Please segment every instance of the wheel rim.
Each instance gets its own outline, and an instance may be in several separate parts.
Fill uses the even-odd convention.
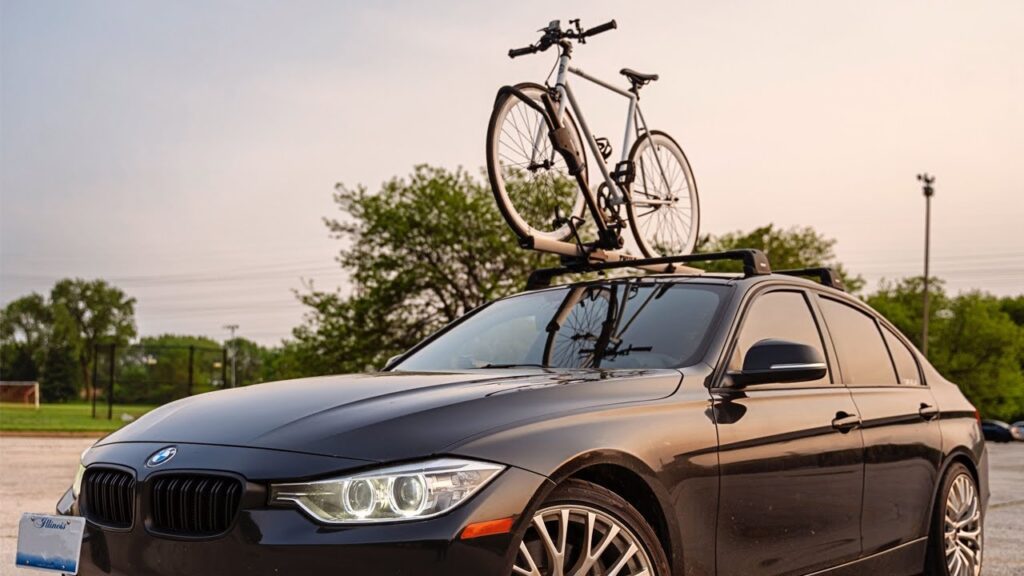
[[[644,139],[634,159],[637,174],[631,189],[632,212],[637,240],[642,250],[649,256],[665,256],[691,253],[695,247],[699,225],[699,210],[695,183],[687,161],[681,150],[669,139],[659,134]]]
[[[631,530],[620,521],[603,511],[580,505],[565,505],[545,508],[535,515],[519,548],[512,574],[526,576],[655,576],[650,557]]]
[[[509,97],[495,116],[491,154],[495,179],[495,191],[505,206],[512,225],[523,235],[560,240],[571,234],[568,224],[557,227],[553,226],[556,206],[562,218],[583,214],[584,200],[574,177],[570,175],[562,155],[553,150],[544,118],[541,113],[516,97]],[[537,89],[523,89],[524,94],[539,102],[541,91]],[[582,144],[571,129],[576,146],[582,151]]]
[[[961,474],[953,481],[946,499],[944,522],[944,546],[947,569],[950,576],[978,576],[981,572],[983,542],[981,508],[976,488],[972,479],[967,474]]]

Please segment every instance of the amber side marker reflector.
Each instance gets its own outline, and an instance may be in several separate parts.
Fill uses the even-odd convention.
[[[509,518],[480,522],[468,525],[463,531],[461,535],[461,539],[471,539],[486,536],[506,533],[511,532],[514,518]]]

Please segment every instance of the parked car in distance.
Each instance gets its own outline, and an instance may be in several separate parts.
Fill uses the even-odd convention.
[[[983,552],[982,522],[989,497],[987,451],[974,408],[955,384],[944,379],[895,327],[858,299],[832,287],[750,266],[747,274],[662,275],[610,278],[537,289],[498,300],[474,310],[397,358],[379,373],[321,377],[212,392],[162,406],[101,440],[84,454],[76,481],[58,505],[58,512],[87,518],[81,576],[290,576],[338,572],[351,576],[443,575],[534,576],[779,576],[856,574],[977,576]]]
[[[1005,422],[987,419],[981,421],[982,430],[986,440],[1004,443],[1013,441],[1017,438],[1017,434],[1010,425]]]
[[[1011,427],[1013,433],[1016,440],[1020,441],[1024,441],[1024,421],[1019,421],[1012,424]]]

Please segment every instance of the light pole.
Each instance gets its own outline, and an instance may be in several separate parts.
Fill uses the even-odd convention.
[[[930,273],[929,269],[930,261],[930,207],[931,199],[934,194],[934,189],[932,185],[935,181],[935,177],[925,173],[917,175],[917,180],[922,182],[923,191],[926,201],[925,236],[924,262],[923,303],[922,354],[927,358],[928,350],[929,322],[929,295]]]
[[[235,341],[235,333],[239,326],[238,324],[228,324],[223,327],[231,332],[231,371],[232,375],[231,380],[231,386],[232,388],[237,386],[236,355],[237,357],[237,344]]]

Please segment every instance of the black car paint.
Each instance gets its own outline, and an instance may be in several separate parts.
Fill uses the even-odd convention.
[[[508,571],[516,543],[545,496],[561,479],[578,475],[624,491],[657,531],[676,575],[917,573],[922,565],[928,524],[941,472],[955,460],[963,461],[977,476],[985,503],[988,499],[986,452],[974,410],[961,393],[918,356],[925,383],[918,387],[845,387],[840,379],[827,388],[781,385],[729,388],[724,362],[746,306],[759,292],[780,287],[826,294],[863,308],[856,300],[798,278],[701,279],[735,287],[699,363],[676,370],[554,371],[508,369],[442,374],[387,372],[374,375],[322,378],[257,386],[194,397],[165,406],[104,439],[86,455],[86,466],[113,464],[135,470],[143,494],[149,477],[175,470],[212,470],[244,476],[248,488],[241,513],[229,533],[214,539],[193,540],[149,535],[142,506],[130,531],[110,531],[88,524],[81,574],[152,576],[212,574],[306,574],[343,568],[346,574],[502,574]],[[317,479],[392,462],[420,459],[443,454],[504,463],[509,468],[468,502],[439,518],[411,523],[348,527],[322,527],[295,508],[268,506],[265,487],[272,481]],[[514,532],[469,540],[459,538],[468,523],[515,516]],[[153,471],[142,465],[151,454],[168,445],[178,446],[176,459]],[[838,413],[860,414],[863,426],[843,431],[831,426]],[[842,378],[834,351],[825,339],[832,373]],[[919,412],[921,403],[934,404],[939,413],[926,418]]]

